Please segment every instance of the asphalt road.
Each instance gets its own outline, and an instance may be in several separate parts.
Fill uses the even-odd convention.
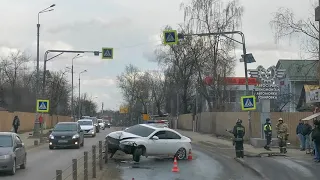
[[[147,180],[153,179],[154,180],[164,180],[162,179],[171,180],[215,180],[257,180],[260,178],[250,170],[245,168],[241,165],[239,163],[235,162],[233,158],[225,155],[209,151],[205,149],[195,145],[193,145],[193,161],[184,160],[178,161],[179,173],[173,173],[172,171],[173,163],[172,159],[150,158],[152,157],[144,158],[137,165],[130,161],[119,163],[119,166],[122,171],[122,179],[126,179]]]
[[[27,169],[17,169],[16,174],[13,176],[2,174],[0,174],[1,180],[51,180],[55,178],[55,173],[56,169],[64,170],[69,167],[72,163],[72,158],[78,158],[83,156],[84,151],[91,151],[92,145],[97,145],[99,140],[104,140],[106,134],[114,130],[113,129],[107,129],[100,131],[95,138],[85,138],[84,146],[79,149],[59,149],[49,150],[48,144],[40,146],[40,147],[32,149],[28,151],[27,160]]]

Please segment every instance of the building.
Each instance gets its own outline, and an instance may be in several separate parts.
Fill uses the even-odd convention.
[[[275,83],[280,85],[280,91],[278,99],[271,104],[273,108],[283,112],[296,112],[300,110],[305,104],[305,90],[310,91],[308,85],[318,85],[319,81],[317,77],[317,66],[318,60],[291,60],[281,59],[277,62],[276,69],[285,69],[285,75],[282,79],[276,80]]]

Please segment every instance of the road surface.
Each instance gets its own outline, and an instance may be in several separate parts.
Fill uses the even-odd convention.
[[[106,134],[111,132],[114,129],[108,129],[108,128],[99,132],[95,138],[85,138],[84,146],[79,149],[59,149],[49,150],[48,145],[44,145],[30,150],[27,156],[27,169],[17,169],[16,174],[13,176],[2,174],[0,174],[1,180],[51,180],[55,178],[55,172],[57,168],[63,170],[70,166],[73,158],[77,158],[83,156],[83,151],[91,151],[92,145],[97,145],[99,140],[104,140]]]
[[[126,180],[134,178],[136,180],[151,180],[149,179],[158,180],[213,180],[257,180],[260,178],[250,170],[245,168],[234,160],[233,158],[222,154],[214,153],[194,145],[193,148],[193,160],[191,161],[184,160],[178,161],[179,173],[173,173],[172,171],[173,163],[172,159],[150,158],[152,157],[143,158],[139,164],[135,164],[131,161],[119,163],[119,166],[122,171],[122,179]]]

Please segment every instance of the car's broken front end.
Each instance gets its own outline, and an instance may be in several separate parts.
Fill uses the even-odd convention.
[[[114,131],[114,133],[110,133],[110,134],[106,136],[106,141],[108,144],[108,153],[109,151],[112,155],[111,156],[118,150],[120,150],[127,154],[131,154],[134,152],[137,145],[134,141],[128,139],[134,139],[138,137],[136,136],[131,136],[127,133],[119,132],[115,133]]]

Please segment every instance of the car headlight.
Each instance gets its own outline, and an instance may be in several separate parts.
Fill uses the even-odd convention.
[[[50,134],[49,137],[50,139],[54,139],[54,136]]]
[[[73,136],[72,139],[76,139],[79,138],[79,134],[77,134]]]
[[[0,159],[9,159],[10,157],[10,155],[2,155],[1,154]]]

